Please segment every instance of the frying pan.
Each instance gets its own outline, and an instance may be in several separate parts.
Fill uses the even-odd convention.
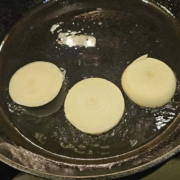
[[[145,170],[166,160],[180,151],[180,119],[179,115],[180,93],[180,62],[179,58],[180,52],[180,0],[157,0],[153,1],[141,0],[101,0],[33,1],[22,1],[8,1],[0,2],[1,15],[0,30],[1,43],[0,48],[0,134],[2,138],[0,142],[0,160],[18,169],[35,175],[52,179],[111,179],[125,176]],[[145,54],[161,60],[172,68],[177,78],[177,90],[172,100],[161,108],[150,109],[137,106],[124,95],[126,107],[123,118],[117,126],[108,132],[97,136],[93,136],[80,132],[69,123],[65,117],[63,107],[64,100],[69,89],[77,82],[85,78],[96,77],[104,78],[114,83],[122,90],[120,79],[125,68],[135,59]],[[50,61],[66,72],[66,78],[59,94],[53,101],[46,105],[36,108],[29,108],[18,105],[11,100],[8,92],[9,80],[16,70],[26,64],[37,60]],[[91,36],[97,40],[95,46],[71,46],[58,39],[58,34],[69,36],[73,32],[78,35]]]

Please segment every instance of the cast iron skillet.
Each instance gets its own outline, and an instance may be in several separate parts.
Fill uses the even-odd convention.
[[[135,173],[151,167],[169,158],[180,151],[179,103],[180,99],[180,60],[180,1],[172,0],[168,1],[124,0],[69,0],[65,1],[36,2],[28,1],[17,8],[24,9],[23,13],[15,11],[14,18],[2,18],[1,26],[1,34],[2,40],[0,48],[0,131],[2,139],[0,145],[0,157],[2,161],[20,170],[36,175],[52,179],[59,179],[63,178],[72,179],[77,178],[82,179],[86,178],[107,179],[121,177]],[[144,54],[162,60],[172,68],[177,78],[177,90],[172,100],[162,108],[150,109],[140,107],[131,102],[124,93],[126,108],[124,115],[120,123],[110,131],[98,136],[88,135],[77,130],[65,118],[63,107],[63,103],[68,90],[77,82],[85,78],[96,77],[104,78],[114,83],[122,90],[120,79],[125,68],[135,59]],[[8,89],[9,80],[15,71],[26,64],[38,60],[49,61],[66,71],[66,77],[62,89],[56,98],[47,105],[37,108],[28,108],[15,104],[9,96]],[[73,33],[96,37],[96,47],[70,47],[65,44],[58,44],[57,38],[59,33]],[[29,12],[19,21],[14,23],[27,9],[40,3],[42,4]],[[53,33],[49,32],[53,24],[60,24]],[[11,15],[11,11],[1,10],[5,12],[4,16]],[[15,8],[11,5],[5,4],[1,7]]]

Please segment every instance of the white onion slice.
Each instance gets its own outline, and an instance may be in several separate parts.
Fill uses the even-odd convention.
[[[144,55],[136,60],[131,64],[127,67],[122,76],[121,82],[122,84],[123,89],[129,98],[135,103],[141,106],[153,108],[162,106],[170,101],[174,94],[176,89],[176,78],[173,72],[170,67],[161,61],[153,58],[147,58],[147,55]]]
[[[18,104],[29,107],[36,107],[44,105],[48,103],[56,97],[59,92],[63,82],[64,78],[64,77],[59,68],[55,65],[49,62],[39,61],[35,62],[33,62],[26,65],[22,67],[18,70],[15,73],[12,77],[9,84],[9,93],[13,101],[17,103]]]
[[[108,131],[112,128],[117,125],[122,117],[124,110],[124,99],[121,92],[119,88],[109,81],[99,78],[90,78],[81,81],[74,85],[69,91],[65,101],[65,113],[67,118],[70,122],[74,126],[81,131],[90,134],[100,134]]]

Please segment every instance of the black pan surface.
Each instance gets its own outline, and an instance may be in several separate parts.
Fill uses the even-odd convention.
[[[0,123],[0,134],[5,139],[0,147],[1,160],[17,168],[37,175],[55,179],[63,177],[70,178],[108,178],[120,177],[140,171],[163,161],[179,151],[179,132],[180,76],[180,60],[180,27],[179,18],[180,10],[173,11],[174,9],[160,2],[133,0],[113,0],[109,1],[93,0],[89,1],[79,0],[70,0],[66,1],[44,1],[44,4],[31,11],[15,24],[2,40],[0,48]],[[124,115],[119,124],[110,131],[98,136],[88,135],[77,130],[65,118],[63,105],[67,92],[74,84],[83,79],[93,77],[100,77],[109,80],[115,84],[122,90],[120,79],[124,70],[134,59],[145,54],[161,60],[172,68],[177,78],[177,87],[176,94],[170,102],[161,108],[151,109],[139,107],[130,101],[124,93],[126,107]],[[9,80],[16,70],[28,63],[39,60],[52,62],[67,74],[62,89],[56,98],[48,104],[37,108],[29,108],[18,105],[11,100],[8,92]],[[90,36],[96,39],[96,45],[92,47],[71,46],[68,42],[57,37],[66,38],[74,33],[78,35]],[[180,1],[173,1],[168,4],[176,3],[176,7]],[[58,24],[52,33],[52,26]]]

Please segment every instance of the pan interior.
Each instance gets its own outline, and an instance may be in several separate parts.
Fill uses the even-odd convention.
[[[117,126],[108,132],[98,136],[92,136],[81,132],[74,128],[65,118],[63,105],[67,92],[74,84],[83,79],[93,77],[99,77],[104,78],[114,83],[122,90],[120,79],[124,70],[133,60],[142,55],[147,54],[151,57],[159,59],[168,64],[174,71],[178,81],[180,76],[179,66],[180,67],[179,55],[180,53],[180,29],[174,18],[169,14],[154,4],[149,2],[137,0],[106,1],[94,0],[90,1],[85,0],[81,1],[58,1],[51,3],[47,3],[26,16],[13,27],[3,42],[4,44],[0,52],[1,98],[1,106],[8,119],[23,136],[30,141],[32,146],[38,146],[44,150],[57,155],[72,158],[84,158],[89,159],[106,158],[115,156],[132,151],[146,144],[159,135],[172,123],[178,112],[178,108],[180,98],[179,89],[179,80],[177,83],[177,92],[171,101],[163,107],[154,109],[142,108],[131,102],[124,93],[126,109],[123,118]],[[49,61],[57,65],[66,75],[62,89],[56,98],[48,104],[37,108],[27,108],[14,103],[9,96],[8,89],[10,79],[16,70],[24,65],[34,61]],[[84,45],[78,45],[74,46],[68,37],[77,36],[93,40]]]

